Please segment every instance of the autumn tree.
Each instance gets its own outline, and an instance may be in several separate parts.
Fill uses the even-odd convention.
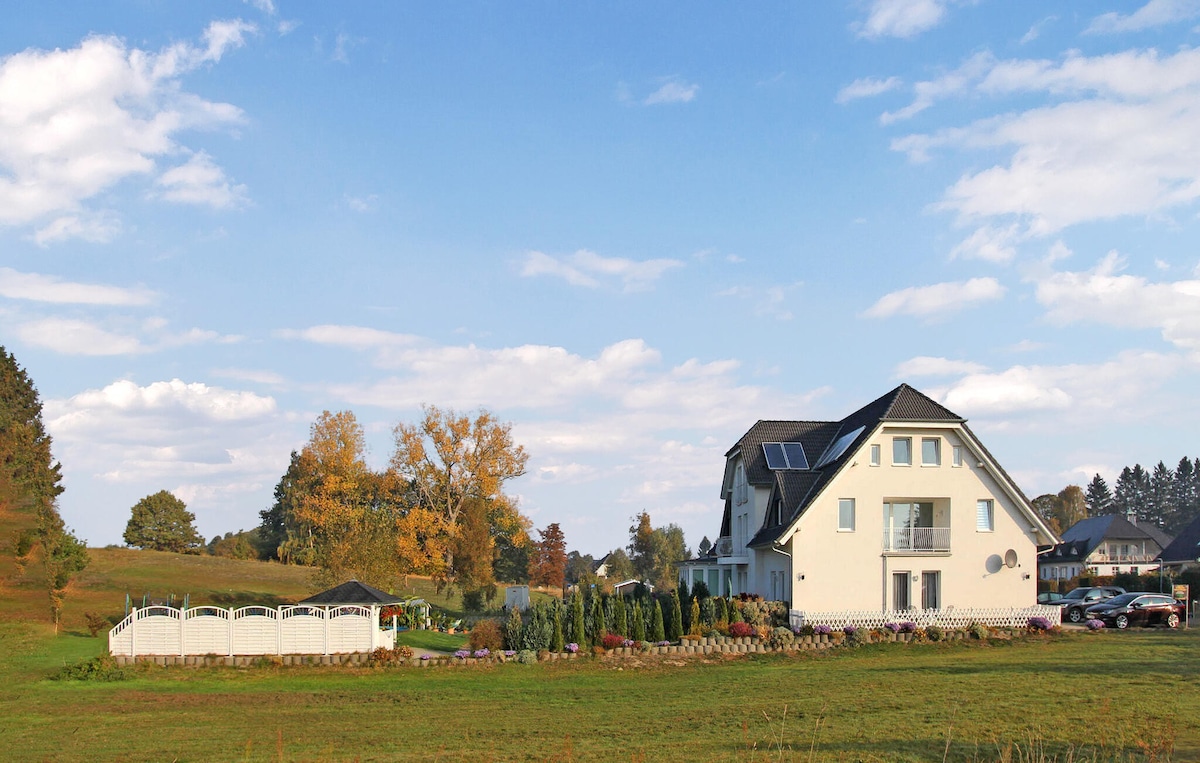
[[[678,563],[689,556],[682,529],[673,523],[661,528],[652,528],[649,514],[644,511],[633,519],[634,523],[630,528],[629,557],[640,580],[652,582],[655,586],[665,589],[674,586],[677,576]]]
[[[205,543],[194,526],[195,515],[188,510],[185,503],[167,490],[161,490],[138,501],[131,509],[131,516],[127,523],[123,537],[126,545],[149,550],[176,552],[195,552]]]
[[[543,530],[539,530],[540,538],[534,545],[529,567],[530,584],[560,588],[564,588],[567,562],[566,545],[564,536],[558,523],[551,523]]]
[[[509,545],[520,545],[529,523],[518,510],[514,499],[503,493],[505,482],[524,474],[527,456],[523,448],[512,440],[510,424],[499,422],[489,411],[481,410],[474,417],[434,406],[424,406],[422,420],[416,424],[398,423],[394,429],[395,449],[390,462],[391,472],[410,486],[414,505],[427,512],[436,527],[452,539],[460,532],[460,517],[470,500],[485,501],[493,534],[506,534]],[[456,563],[456,545],[449,541],[442,549],[442,564],[445,575],[457,578],[465,565]]]
[[[52,618],[56,633],[60,623],[65,591],[70,579],[87,565],[89,560],[85,544],[67,529],[58,511],[57,498],[63,491],[61,484],[61,466],[53,460],[51,439],[42,422],[42,407],[36,388],[27,373],[4,347],[0,346],[0,516],[6,531],[12,534],[2,546],[15,549],[14,562],[20,575],[36,568],[48,593]]]
[[[493,563],[494,541],[491,535],[487,501],[474,497],[467,500],[463,507],[453,545],[453,553],[456,564],[457,582],[464,592],[494,592],[495,584]]]
[[[1058,497],[1054,494],[1044,494],[1038,496],[1031,501],[1031,505],[1036,513],[1048,526],[1056,535],[1061,535],[1065,528],[1061,527],[1058,518]]]
[[[1078,485],[1069,485],[1057,494],[1057,502],[1055,510],[1055,517],[1058,521],[1060,527],[1065,531],[1075,524],[1088,516],[1086,502],[1083,490]]]

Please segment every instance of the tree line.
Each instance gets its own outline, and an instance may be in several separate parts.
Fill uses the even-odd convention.
[[[682,529],[673,523],[657,528],[653,527],[648,512],[642,511],[633,518],[633,523],[629,529],[629,544],[624,548],[616,548],[602,558],[607,569],[606,577],[602,579],[596,574],[597,560],[592,556],[573,551],[567,557],[566,580],[568,584],[590,589],[599,587],[607,590],[612,583],[635,579],[665,590],[673,585],[676,580],[679,562],[691,557]]]
[[[4,534],[0,547],[8,558],[4,566],[14,580],[35,579],[47,592],[51,618],[57,633],[67,588],[72,577],[86,567],[89,561],[85,543],[64,525],[56,502],[63,491],[60,464],[53,459],[51,438],[42,422],[42,405],[32,380],[13,355],[0,345],[0,521]]]
[[[1160,461],[1149,471],[1139,464],[1124,467],[1111,489],[1102,476],[1096,473],[1085,489],[1075,485],[1069,485],[1057,494],[1044,494],[1031,501],[1039,514],[1059,534],[1084,518],[1113,515],[1130,517],[1139,523],[1152,525],[1174,537],[1200,514],[1200,458],[1183,457],[1173,470]]]

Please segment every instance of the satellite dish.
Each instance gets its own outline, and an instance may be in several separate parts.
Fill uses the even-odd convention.
[[[1009,568],[1016,568],[1018,561],[1017,553],[1014,549],[1010,549],[1005,552],[1004,560],[1005,565]]]

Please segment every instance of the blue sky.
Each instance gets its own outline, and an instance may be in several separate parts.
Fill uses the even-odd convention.
[[[164,487],[186,500],[205,536],[255,526],[293,450],[321,410],[352,409],[367,428],[374,466],[387,463],[395,422],[416,420],[423,404],[496,411],[531,455],[528,474],[509,485],[537,527],[559,521],[571,548],[598,555],[625,543],[634,513],[683,526],[690,547],[718,530],[723,452],[759,418],[837,419],[905,380],[962,414],[1030,497],[1139,463],[1195,456],[1200,351],[1200,1],[1115,2],[892,0],[738,5],[635,3],[302,4],[268,0],[182,4],[151,2],[25,4],[0,25],[0,340],[36,379],[64,473],[63,517],[95,546],[119,542],[133,502]]]

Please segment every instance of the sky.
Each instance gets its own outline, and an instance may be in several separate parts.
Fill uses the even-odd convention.
[[[90,545],[118,544],[135,501],[164,488],[186,501],[205,537],[255,527],[290,459],[322,410],[352,410],[366,429],[372,467],[387,465],[397,422],[417,422],[423,404],[496,413],[530,455],[526,474],[507,485],[537,529],[559,522],[570,548],[597,556],[626,543],[634,514],[683,527],[690,548],[719,533],[723,455],[757,419],[837,420],[905,381],[962,415],[1029,497],[1142,465],[1200,455],[1200,223],[1200,0],[833,0],[821,3],[499,2],[426,3],[162,2],[18,3],[0,26],[0,340],[36,381],[63,474],[62,516]]]

